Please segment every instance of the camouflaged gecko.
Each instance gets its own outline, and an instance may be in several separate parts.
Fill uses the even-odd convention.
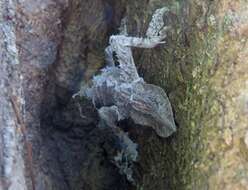
[[[152,48],[162,43],[166,36],[166,31],[168,27],[164,26],[163,16],[169,10],[166,8],[162,8],[156,10],[149,25],[145,38],[131,37],[127,36],[126,26],[123,19],[122,29],[119,35],[112,35],[109,41],[109,45],[105,50],[107,66],[101,70],[101,73],[93,78],[93,83],[91,87],[86,89],[82,89],[80,94],[82,94],[92,100],[93,103],[98,110],[100,121],[99,127],[111,127],[115,132],[119,139],[119,143],[123,148],[118,152],[113,161],[120,171],[120,173],[125,175],[130,182],[134,182],[132,169],[133,165],[132,163],[136,161],[138,156],[137,148],[137,144],[132,141],[128,136],[129,135],[117,127],[117,122],[129,118],[139,125],[152,127],[160,137],[167,137],[177,130],[174,120],[171,106],[166,94],[163,89],[157,86],[144,82],[143,78],[139,77],[132,54],[131,47],[146,48]]]
[[[87,90],[88,97],[91,98],[94,104],[98,109],[100,118],[109,126],[115,127],[116,123],[117,122],[124,119],[131,118],[136,124],[153,127],[157,134],[162,137],[167,137],[177,130],[174,120],[171,106],[166,94],[163,89],[157,86],[144,82],[143,78],[139,77],[132,54],[131,47],[148,48],[152,48],[159,44],[164,43],[163,41],[166,36],[166,31],[168,27],[164,26],[163,16],[168,9],[166,8],[162,8],[157,10],[156,10],[150,23],[145,38],[129,37],[127,35],[125,29],[123,29],[122,33],[118,35],[111,35],[109,42],[109,46],[105,49],[107,66],[102,71],[100,75],[94,77],[92,87]]]

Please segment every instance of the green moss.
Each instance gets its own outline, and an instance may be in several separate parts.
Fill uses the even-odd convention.
[[[172,33],[168,37],[168,44],[164,50],[157,50],[163,52],[163,60],[155,63],[157,65],[149,67],[149,72],[145,72],[147,68],[140,68],[145,74],[145,78],[153,83],[162,86],[168,93],[175,112],[175,117],[179,126],[178,131],[167,143],[162,143],[154,142],[151,146],[151,152],[147,151],[148,154],[153,154],[156,152],[162,152],[161,157],[149,158],[153,160],[159,159],[161,161],[154,161],[153,166],[155,170],[151,170],[151,175],[158,175],[163,176],[168,183],[168,189],[202,189],[207,183],[208,170],[204,168],[212,164],[206,163],[216,161],[214,155],[209,159],[210,154],[207,152],[204,141],[212,134],[215,135],[219,130],[212,126],[216,125],[218,114],[221,108],[217,100],[218,95],[216,91],[212,88],[211,81],[212,76],[214,76],[216,68],[216,43],[218,36],[218,31],[214,24],[203,23],[203,26],[199,27],[196,23],[183,23],[190,27],[190,32],[186,31],[187,28],[182,28],[182,24],[180,20],[179,22],[173,25]],[[177,10],[181,10],[182,2],[177,1],[176,4],[172,4],[178,19],[184,16]],[[203,19],[212,13],[210,11],[204,15],[198,15],[198,17]],[[160,149],[154,152],[154,149],[155,143]],[[146,58],[141,60],[142,64]],[[162,57],[156,58],[157,61]],[[196,15],[191,16],[196,18]]]

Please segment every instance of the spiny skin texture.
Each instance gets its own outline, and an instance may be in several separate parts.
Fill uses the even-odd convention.
[[[116,122],[124,119],[131,118],[136,124],[153,127],[157,134],[162,137],[167,137],[177,130],[174,121],[171,106],[166,94],[161,88],[151,84],[147,84],[139,75],[135,66],[132,54],[131,47],[150,48],[154,47],[159,44],[164,43],[162,40],[166,37],[165,32],[168,27],[164,27],[163,16],[167,9],[165,8],[156,10],[154,15],[147,31],[146,38],[129,37],[125,35],[115,35],[111,36],[109,41],[110,45],[106,49],[106,58],[108,66],[102,70],[102,73],[93,79],[93,85],[87,92],[88,97],[90,97],[97,108],[99,108],[99,114],[102,119],[105,120],[108,125],[114,126]],[[116,107],[110,107],[114,105]]]

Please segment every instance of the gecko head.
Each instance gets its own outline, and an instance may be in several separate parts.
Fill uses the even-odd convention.
[[[170,103],[167,97],[160,102],[160,104],[153,106],[155,105],[152,105],[153,107],[152,111],[149,116],[150,121],[149,122],[151,127],[154,129],[158,136],[165,138],[171,135],[175,132],[176,132],[176,127],[174,119],[173,114]],[[160,98],[161,100],[161,97]]]
[[[149,84],[149,87],[152,89],[153,95],[151,99],[151,103],[149,104],[152,104],[154,112],[153,111],[152,117],[154,120],[154,128],[157,134],[162,137],[167,137],[169,136],[176,131],[176,127],[174,119],[174,117],[171,105],[168,97],[163,89],[157,86]]]
[[[135,97],[134,98],[130,115],[134,122],[141,125],[148,126],[152,127],[155,131],[157,135],[164,138],[169,136],[176,131],[176,126],[175,124],[172,110],[171,105],[167,96],[163,89],[157,86],[150,84],[143,83],[141,88],[137,86],[136,89],[139,89],[142,93]]]
[[[170,117],[165,117],[160,120],[156,119],[155,118],[153,127],[156,132],[158,136],[165,138],[171,136],[175,131],[176,133],[176,126],[173,118],[172,116],[172,120]]]

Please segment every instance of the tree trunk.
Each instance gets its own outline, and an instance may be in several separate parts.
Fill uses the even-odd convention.
[[[248,188],[248,116],[248,67],[247,58],[248,16],[247,1],[243,0],[234,1],[228,0],[213,1],[207,0],[188,0],[184,1],[168,0],[155,0],[151,1],[137,0],[106,0],[69,0],[24,0],[20,1],[10,0],[0,0],[0,144],[0,190],[101,190],[106,189],[110,190],[135,189],[139,190],[190,189],[233,189],[241,190]],[[71,98],[83,85],[90,84],[92,78],[104,64],[104,50],[108,44],[109,36],[116,33],[122,18],[126,16],[128,33],[132,36],[144,36],[154,10],[166,6],[171,10],[165,21],[171,25],[165,44],[149,50],[134,49],[134,59],[140,75],[148,82],[161,86],[167,93],[172,105],[178,130],[173,136],[166,139],[161,138],[149,127],[136,126],[131,120],[122,121],[119,125],[128,132],[132,141],[138,144],[138,161],[134,166],[134,178],[137,184],[130,184],[124,175],[120,174],[117,167],[108,159],[115,154],[114,146],[115,138],[110,129],[102,130],[97,127],[99,118],[93,105],[88,100]]]

